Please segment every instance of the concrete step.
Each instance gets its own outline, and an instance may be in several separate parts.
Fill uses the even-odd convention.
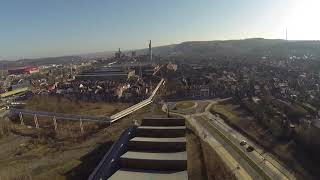
[[[136,136],[143,137],[161,137],[165,138],[176,137],[180,137],[185,136],[185,131],[186,127],[184,126],[140,126],[137,128],[136,135]]]
[[[121,169],[119,170],[108,179],[113,180],[123,180],[127,179],[134,180],[187,180],[188,178],[187,171],[169,172],[171,171],[144,171],[133,169]]]
[[[159,153],[139,152],[129,151],[127,152],[121,156],[120,160],[121,168],[130,169],[141,169],[142,171],[149,170],[167,171],[171,170],[178,171],[183,171],[187,169],[187,155],[186,151],[181,152],[169,153]]]
[[[182,118],[144,118],[142,121],[142,126],[184,126],[185,124],[185,120]]]
[[[174,152],[185,151],[186,149],[186,139],[185,137],[165,138],[142,137],[135,137],[128,142],[128,150],[133,151],[155,152]]]

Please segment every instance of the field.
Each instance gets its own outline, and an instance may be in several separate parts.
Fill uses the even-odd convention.
[[[222,118],[226,120],[228,124],[231,124],[245,130],[254,137],[261,137],[261,136],[265,131],[265,129],[257,124],[255,120],[250,114],[240,107],[240,105],[229,103],[222,103],[224,104],[213,105],[211,108],[211,112],[214,113],[218,113]]]
[[[44,111],[62,113],[70,114],[91,115],[98,116],[107,115],[111,115],[116,113],[128,107],[133,104],[125,103],[116,103],[94,102],[96,103],[89,102],[73,101],[66,98],[59,97],[41,96],[36,96],[31,99],[26,101],[26,104],[25,109],[39,111]]]
[[[76,180],[86,179],[103,156],[122,132],[126,128],[133,124],[133,120],[139,120],[145,116],[155,116],[163,114],[156,105],[150,105],[117,122],[111,126],[107,124],[93,123],[88,123],[84,122],[84,133],[81,133],[79,122],[63,122],[58,120],[58,130],[54,132],[53,124],[51,119],[39,118],[40,129],[34,128],[32,117],[25,117],[26,126],[21,126],[18,121],[11,122],[9,126],[10,133],[0,139],[0,179],[8,180],[15,179],[55,179],[59,180],[72,179],[78,179]],[[52,99],[41,99],[36,103],[32,102],[27,104],[27,109],[43,111],[55,109],[55,112],[84,114],[99,115],[112,114],[128,106],[130,104],[87,103],[83,102],[72,102],[65,99]],[[64,104],[58,108],[59,104]]]
[[[39,125],[40,129],[35,129],[35,123],[33,115],[23,115],[23,119],[25,126],[21,126],[19,116],[17,115],[9,117],[13,123],[10,130],[18,134],[28,136],[42,136],[47,140],[48,138],[54,141],[60,141],[74,143],[79,141],[95,133],[100,130],[110,125],[106,123],[91,122],[83,121],[82,124],[83,129],[80,128],[80,121],[73,121],[60,119],[56,119],[57,125],[57,130],[54,129],[54,123],[52,117],[46,117],[38,116],[37,118]],[[35,111],[53,112],[69,114],[83,115],[87,115],[103,117],[111,115],[116,113],[130,106],[130,104],[124,103],[105,103],[101,102],[97,103],[71,101],[71,100],[64,98],[44,96],[36,96],[31,99],[27,101],[24,109]]]
[[[241,119],[238,118],[240,117],[235,114],[234,110],[236,107],[236,106],[229,104],[225,104],[227,105],[213,105],[211,109],[214,112],[221,114],[225,116],[231,121],[235,123]]]

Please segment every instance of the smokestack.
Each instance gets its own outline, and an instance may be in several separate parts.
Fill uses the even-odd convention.
[[[149,42],[149,49],[150,61],[152,61],[152,48],[151,39]]]
[[[288,36],[287,27],[286,30],[286,40],[288,40]]]

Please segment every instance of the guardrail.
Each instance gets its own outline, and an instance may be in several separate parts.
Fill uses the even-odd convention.
[[[136,126],[127,129],[122,133],[120,137],[112,146],[109,151],[105,155],[91,174],[88,179],[89,180],[100,180],[109,178],[113,173],[119,169],[119,160],[122,154],[127,151],[127,144],[130,139],[135,136]]]

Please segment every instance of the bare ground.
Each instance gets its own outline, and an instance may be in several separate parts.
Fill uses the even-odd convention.
[[[54,134],[52,131],[52,126],[41,125],[39,130],[25,126],[21,127],[18,123],[11,126],[14,131],[7,137],[0,138],[0,180],[23,179],[58,179],[56,180],[74,179],[79,180],[86,179],[106,152],[108,151],[112,144],[126,128],[133,124],[134,119],[139,120],[146,116],[163,115],[163,113],[157,109],[158,107],[149,106],[117,122],[108,128],[100,125],[90,124],[85,125],[85,134],[81,134],[79,128],[79,123],[64,124],[60,123],[58,133]],[[90,128],[96,126],[99,128]]]

